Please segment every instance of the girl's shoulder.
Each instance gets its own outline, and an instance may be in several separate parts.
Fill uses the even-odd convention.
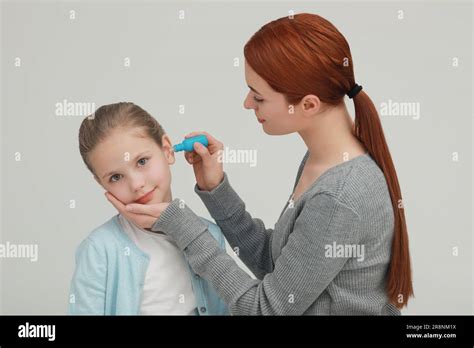
[[[107,221],[101,225],[92,230],[92,231],[85,239],[81,244],[92,244],[98,247],[107,247],[115,244],[121,239],[120,228],[118,220],[118,215],[115,215]]]

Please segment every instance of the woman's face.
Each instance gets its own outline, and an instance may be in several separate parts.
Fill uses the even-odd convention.
[[[297,105],[291,105],[287,103],[283,94],[275,92],[264,79],[259,76],[247,62],[245,64],[245,78],[250,90],[244,101],[244,107],[247,109],[254,109],[257,120],[262,124],[264,132],[270,135],[282,135],[297,132],[304,128],[306,124],[306,118],[302,117],[301,102]]]
[[[89,154],[88,158],[95,174],[95,178],[100,185],[124,204],[134,203],[149,204],[171,201],[171,174],[169,166],[173,164],[175,160],[169,137],[165,134],[162,139],[162,148],[152,139],[145,135],[143,128],[120,128],[115,130],[103,141],[96,146]]]

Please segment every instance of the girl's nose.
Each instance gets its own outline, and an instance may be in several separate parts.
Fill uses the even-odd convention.
[[[145,183],[144,176],[139,174],[135,174],[132,178],[132,190],[135,192],[137,192],[141,190],[145,187]]]

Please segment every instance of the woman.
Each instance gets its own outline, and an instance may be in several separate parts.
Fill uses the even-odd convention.
[[[266,24],[247,43],[244,50],[246,61],[245,74],[250,90],[244,102],[245,108],[253,110],[265,133],[272,135],[299,133],[308,148],[299,168],[293,192],[273,230],[267,229],[261,220],[252,218],[241,199],[232,188],[218,158],[224,145],[208,133],[209,148],[196,144],[193,152],[185,154],[187,161],[193,165],[197,183],[195,189],[233,248],[238,248],[240,257],[258,279],[252,279],[220,248],[199,219],[187,206],[180,205],[179,199],[151,206],[129,204],[128,209],[108,195],[115,207],[142,227],[164,232],[172,237],[184,252],[194,271],[213,285],[233,315],[316,315],[349,314],[398,315],[413,294],[407,232],[400,190],[396,173],[376,109],[367,94],[355,82],[350,48],[342,34],[327,20],[315,14],[298,14],[291,18],[284,17]],[[355,121],[354,125],[343,101],[346,94],[355,101]]]

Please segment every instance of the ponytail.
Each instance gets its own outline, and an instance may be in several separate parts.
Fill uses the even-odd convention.
[[[355,107],[355,134],[365,146],[383,172],[388,186],[394,213],[394,235],[392,245],[390,265],[388,269],[386,291],[389,299],[396,307],[401,308],[407,305],[409,297],[413,296],[412,279],[408,243],[408,238],[401,193],[396,173],[376,108],[366,93],[355,84],[351,52],[347,41],[335,26],[323,17],[315,14],[302,13],[294,16],[294,18],[283,17],[266,24],[250,38],[243,49],[246,61],[275,91],[284,95],[288,103],[295,105],[301,101],[303,97],[309,94],[317,95],[323,103],[334,105],[344,102],[344,95],[347,94],[353,98]]]
[[[379,116],[373,103],[369,97],[364,91],[360,91],[354,98],[355,118],[355,133],[357,137],[365,146],[372,157],[384,173],[390,194],[391,199],[394,212],[394,235],[392,243],[391,255],[391,259],[387,275],[387,282],[386,289],[390,302],[399,308],[406,307],[409,297],[413,296],[412,277],[410,261],[408,236],[406,223],[400,188],[395,168],[388,147],[384,134]]]

